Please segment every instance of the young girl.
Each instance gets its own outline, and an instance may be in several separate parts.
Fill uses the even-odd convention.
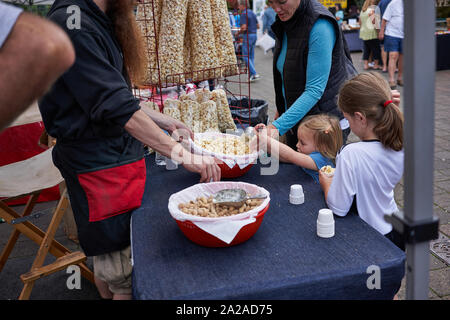
[[[303,168],[317,182],[319,182],[318,170],[327,165],[334,167],[334,160],[343,143],[342,130],[340,129],[339,118],[323,114],[306,117],[300,124],[297,131],[298,141],[296,146],[297,151],[282,143],[275,139],[268,136],[264,124],[258,124],[255,128],[258,134],[259,142],[259,146],[284,162],[293,163]]]
[[[320,183],[324,191],[327,205],[336,215],[345,216],[351,208],[354,201],[356,201],[356,210],[360,217],[379,232],[386,236],[398,246],[404,250],[404,244],[394,238],[391,224],[385,221],[384,216],[398,211],[394,198],[394,188],[402,177],[404,156],[403,147],[403,116],[400,110],[392,101],[390,88],[386,80],[378,74],[372,73],[362,73],[345,83],[338,96],[338,105],[344,116],[349,122],[351,130],[360,138],[360,142],[350,144],[344,147],[337,156],[334,177],[330,178],[320,172]]]

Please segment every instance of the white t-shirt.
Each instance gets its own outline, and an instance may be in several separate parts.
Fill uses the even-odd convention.
[[[385,35],[404,39],[404,19],[403,4],[403,0],[392,0],[387,7],[383,15],[383,19],[387,21],[386,26]]]
[[[336,168],[332,182],[327,197],[327,203],[329,208],[338,216],[345,216],[351,207],[354,198],[356,195],[356,204],[360,218],[384,235],[388,233],[392,230],[391,224],[385,221],[384,215],[389,215],[398,211],[394,198],[394,189],[396,185],[400,180],[403,174],[404,163],[403,165],[404,155],[403,150],[397,152],[386,148],[378,141],[365,141],[350,144],[344,147],[338,155],[336,161]]]
[[[5,41],[12,29],[15,24],[16,20],[23,10],[20,8],[0,2],[0,48],[2,47]]]

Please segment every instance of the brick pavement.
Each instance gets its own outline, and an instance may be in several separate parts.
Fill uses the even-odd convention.
[[[436,72],[435,162],[434,167],[434,214],[440,217],[440,239],[448,239],[450,235],[450,146],[450,70]],[[21,236],[11,256],[0,275],[0,299],[16,299],[22,287],[19,275],[28,271],[38,248],[33,242]],[[83,279],[80,290],[68,290],[66,286],[67,275],[63,270],[44,279],[38,280],[32,293],[31,299],[83,299],[88,300],[100,298],[94,286]],[[269,104],[269,115],[272,120],[275,111],[274,102],[274,93],[272,78],[272,53],[265,54],[257,47],[256,54],[256,68],[263,78],[251,84],[251,98],[266,100]],[[429,299],[450,299],[450,266],[430,250],[430,282]],[[66,238],[61,225],[55,238],[71,250],[79,250],[78,246]],[[6,244],[12,228],[6,224],[0,224],[0,249]],[[395,197],[399,207],[403,208],[403,186],[400,182],[395,191]],[[353,53],[352,55],[355,66],[360,70],[362,68],[361,53]],[[45,216],[38,221],[37,225],[44,229],[48,226],[51,216]],[[44,210],[55,206],[54,202],[37,204],[36,210]],[[400,299],[405,299],[405,284],[404,281],[399,294]],[[348,140],[356,141],[358,137],[351,135]],[[89,257],[87,264],[92,268],[92,261]],[[243,93],[248,91],[247,87],[242,89]],[[53,262],[50,257],[46,263]],[[398,89],[402,92],[402,88]]]

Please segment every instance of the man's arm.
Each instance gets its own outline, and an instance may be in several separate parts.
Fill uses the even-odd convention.
[[[200,182],[220,181],[221,173],[220,169],[213,158],[207,156],[195,155],[185,149],[173,139],[164,133],[152,119],[142,110],[137,110],[132,116],[125,125],[125,129],[134,137],[143,143],[149,146],[163,155],[168,157],[180,163],[189,171],[198,173],[201,175]]]
[[[52,22],[28,13],[21,13],[0,51],[0,130],[9,124],[38,98],[42,96],[50,87],[56,79],[75,62],[75,53],[69,38],[62,29]]]

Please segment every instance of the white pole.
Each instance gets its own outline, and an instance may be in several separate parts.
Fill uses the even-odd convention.
[[[405,206],[404,211],[406,220],[414,223],[431,220],[433,213],[433,186],[434,142],[434,108],[436,53],[435,28],[435,1],[413,0],[404,0],[405,36],[403,49],[404,53],[404,73],[405,77],[404,104],[405,126],[405,165],[404,186]],[[407,260],[406,281],[406,299],[428,299],[429,283],[429,241],[406,245]]]

